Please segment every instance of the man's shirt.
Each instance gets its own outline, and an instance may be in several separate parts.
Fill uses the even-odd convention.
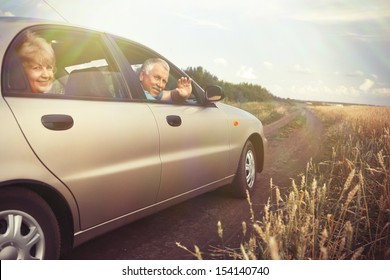
[[[163,93],[164,92],[161,92],[155,97],[147,91],[145,89],[144,91],[145,95],[148,101],[149,100],[161,100]]]

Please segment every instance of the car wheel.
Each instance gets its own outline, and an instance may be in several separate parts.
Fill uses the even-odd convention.
[[[231,187],[233,193],[235,197],[242,198],[246,198],[247,196],[246,191],[252,193],[255,187],[256,178],[257,174],[256,169],[257,171],[256,160],[256,155],[254,147],[251,141],[247,141],[244,147],[238,166],[237,172],[233,183]]]
[[[0,190],[0,259],[58,259],[60,254],[60,235],[59,226],[56,218],[48,204],[42,198],[32,191],[17,187],[13,187]]]

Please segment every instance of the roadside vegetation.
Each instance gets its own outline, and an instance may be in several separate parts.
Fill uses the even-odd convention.
[[[252,114],[262,121],[263,125],[269,124],[276,121],[281,118],[293,108],[289,104],[281,102],[272,101],[262,102],[241,102],[225,101],[225,103],[239,108],[251,113]]]
[[[203,88],[205,88],[210,85],[217,85],[223,88],[225,96],[224,102],[247,111],[251,113],[262,121],[264,125],[274,122],[284,116],[288,110],[294,108],[294,103],[289,100],[281,99],[274,96],[265,88],[259,85],[248,83],[243,83],[235,84],[221,80],[216,76],[212,74],[200,66],[196,67],[189,67],[184,70],[194,81]]]
[[[242,241],[239,248],[228,248],[222,245],[206,253],[217,258],[242,259],[390,259],[390,107],[353,106],[318,106],[310,108],[322,121],[327,131],[321,144],[324,148],[321,159],[316,158],[307,163],[305,171],[297,176],[296,181],[292,181],[291,186],[282,186],[288,190],[283,191],[270,182],[271,194],[266,205],[261,213],[253,213],[251,199],[248,195],[251,219],[249,223],[242,222]],[[202,254],[196,246],[193,251],[179,244],[178,246],[190,252],[198,259],[202,259]],[[223,225],[217,221],[219,236],[223,242]],[[244,106],[255,106],[249,103]],[[302,124],[299,119],[297,125]]]
[[[242,103],[247,102],[252,102],[254,101],[259,102],[272,101],[276,99],[267,89],[259,85],[248,83],[242,83],[236,84],[228,82],[221,80],[217,77],[206,70],[202,67],[198,66],[199,67],[189,67],[184,70],[194,81],[203,88],[205,88],[210,85],[217,85],[223,88],[225,95],[225,99],[229,102],[238,102]]]

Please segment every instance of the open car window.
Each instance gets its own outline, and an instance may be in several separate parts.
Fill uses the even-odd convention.
[[[144,61],[150,58],[156,58],[161,56],[148,49],[142,47],[129,41],[119,38],[115,38],[116,43],[126,59],[128,64],[136,77],[133,81],[138,81],[138,78],[140,70]],[[170,66],[170,71],[168,81],[165,88],[167,90],[171,90],[176,88],[178,79],[185,75],[183,72],[178,69],[168,61],[167,61]],[[195,89],[194,85],[191,96],[186,100],[186,104],[201,104],[199,94]],[[141,99],[147,100],[145,96],[141,94]],[[154,100],[150,102],[162,102],[157,100],[155,101]],[[140,84],[135,87],[141,87]]]
[[[24,64],[22,60],[19,56],[18,50],[26,35],[27,31],[45,40],[49,43],[54,51],[56,63],[55,64],[54,81],[51,87],[46,91],[39,94],[39,97],[49,97],[60,96],[64,98],[87,99],[111,99],[126,98],[127,96],[119,70],[111,57],[107,47],[99,33],[73,29],[49,26],[50,27],[36,27],[21,33],[16,39],[13,45],[6,54],[6,70],[3,75],[3,89],[6,94],[17,95],[27,95],[32,94],[32,87]]]

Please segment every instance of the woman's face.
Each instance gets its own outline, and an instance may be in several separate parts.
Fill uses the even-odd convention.
[[[51,88],[54,78],[54,66],[44,62],[40,63],[32,61],[28,63],[24,64],[24,69],[26,73],[31,89],[33,93],[41,93],[48,92]]]

